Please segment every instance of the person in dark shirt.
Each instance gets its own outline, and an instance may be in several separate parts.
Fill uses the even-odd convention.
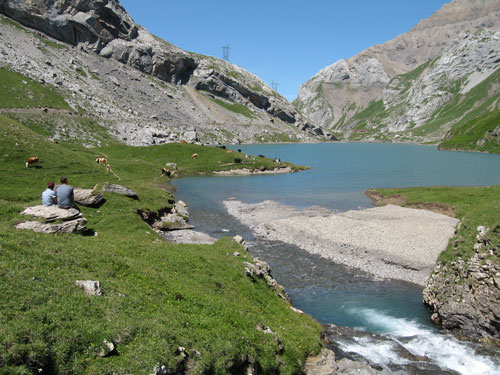
[[[58,206],[60,208],[66,209],[73,208],[77,208],[74,202],[74,198],[73,187],[68,184],[68,179],[64,175],[61,179],[61,183],[62,185],[58,187],[56,191]]]

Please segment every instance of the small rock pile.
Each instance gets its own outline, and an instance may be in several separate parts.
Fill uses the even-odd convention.
[[[437,265],[423,293],[425,303],[433,310],[432,320],[449,330],[460,329],[465,336],[476,338],[485,337],[500,339],[500,240],[500,225],[496,225],[492,230],[482,226],[478,227],[476,241],[474,248],[476,252],[469,260],[460,259],[449,263]]]

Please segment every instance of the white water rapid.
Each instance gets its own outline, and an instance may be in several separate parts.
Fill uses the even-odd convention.
[[[452,370],[464,375],[500,375],[500,352],[485,354],[477,354],[474,344],[459,341],[450,335],[445,335],[407,319],[393,317],[386,313],[370,309],[358,309],[351,312],[362,317],[371,331],[375,330],[389,340],[383,342],[378,339],[367,337],[357,337],[349,342],[341,340],[337,341],[343,351],[356,353],[373,363],[387,369],[392,365],[403,365],[408,363],[412,360],[400,356],[397,350],[400,345],[416,357],[427,357],[430,361],[444,370]],[[359,327],[364,331],[367,327]]]

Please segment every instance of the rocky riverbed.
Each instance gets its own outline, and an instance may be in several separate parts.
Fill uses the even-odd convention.
[[[250,228],[256,237],[285,242],[299,247],[311,253],[320,255],[336,262],[368,272],[379,278],[391,278],[403,280],[424,286],[434,266],[439,253],[445,249],[449,240],[453,236],[458,220],[447,216],[423,210],[405,208],[391,205],[355,211],[337,212],[316,207],[303,210],[268,201],[257,204],[248,204],[234,200],[224,202],[228,212]]]

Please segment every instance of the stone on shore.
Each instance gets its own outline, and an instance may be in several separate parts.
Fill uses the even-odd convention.
[[[189,216],[187,205],[183,201],[179,201],[174,204],[169,213],[164,214],[161,218],[152,225],[156,229],[166,231],[190,229],[194,228],[193,226],[188,224]]]
[[[212,237],[207,234],[187,229],[189,230],[178,230],[159,233],[167,242],[189,244],[211,244],[215,243],[218,239]]]

